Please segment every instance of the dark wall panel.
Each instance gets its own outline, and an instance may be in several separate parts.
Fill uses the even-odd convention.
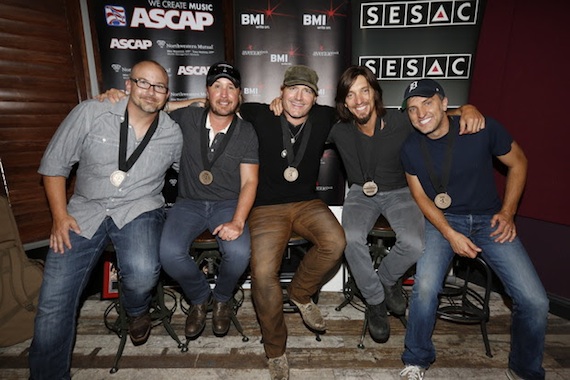
[[[59,124],[74,106],[86,97],[86,91],[89,81],[85,73],[83,33],[78,1],[68,0],[53,0],[49,1],[35,0],[0,0],[0,88],[0,156],[4,165],[13,209],[23,244],[48,239],[51,226],[51,218],[40,178],[36,171],[46,146]]]

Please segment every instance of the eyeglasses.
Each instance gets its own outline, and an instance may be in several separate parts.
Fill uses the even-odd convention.
[[[152,84],[147,81],[143,79],[140,79],[128,78],[132,81],[140,88],[143,89],[148,89],[152,87],[153,87],[155,92],[157,93],[164,94],[168,93],[169,88],[161,84]]]

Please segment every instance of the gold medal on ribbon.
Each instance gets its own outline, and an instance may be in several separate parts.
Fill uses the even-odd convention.
[[[378,192],[378,188],[377,184],[373,181],[368,181],[363,185],[362,190],[364,194],[370,197],[373,196]]]
[[[435,196],[434,201],[435,204],[438,208],[442,209],[446,209],[451,205],[452,201],[450,196],[446,193],[440,193]]]
[[[204,185],[208,185],[212,183],[213,181],[213,175],[210,171],[206,170],[204,170],[199,173],[199,181]]]
[[[110,181],[113,186],[118,187],[120,186],[126,177],[126,172],[119,170],[115,170],[110,176]]]
[[[299,174],[298,170],[294,167],[287,167],[284,172],[284,177],[288,182],[292,182],[296,181],[299,175]]]

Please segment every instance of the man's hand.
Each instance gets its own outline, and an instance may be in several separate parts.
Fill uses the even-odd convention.
[[[500,212],[494,215],[491,221],[491,228],[497,226],[496,230],[489,235],[492,237],[496,237],[494,242],[502,243],[507,242],[512,242],[517,235],[516,228],[514,221],[513,216],[504,211],[500,211]]]
[[[122,90],[112,88],[103,93],[96,96],[94,98],[100,101],[104,101],[106,99],[110,100],[112,103],[116,103],[129,95],[128,93]]]
[[[461,113],[460,122],[460,134],[471,134],[476,133],[485,128],[485,119],[483,115],[479,112],[477,108],[471,105],[465,105],[459,108]]]
[[[278,97],[274,99],[269,106],[270,110],[273,111],[276,116],[280,116],[283,113],[282,100],[280,97]]]
[[[213,235],[218,235],[222,240],[229,241],[235,240],[241,236],[243,232],[243,224],[233,221],[221,224],[213,231]]]
[[[471,258],[475,258],[482,249],[477,246],[468,238],[464,235],[458,232],[454,231],[454,233],[447,239],[449,242],[454,252],[460,256]]]
[[[80,233],[80,229],[75,219],[71,215],[66,215],[65,217],[60,219],[54,220],[50,236],[50,241],[49,245],[55,253],[64,254],[65,248],[72,249],[69,237],[69,229],[78,234]]]

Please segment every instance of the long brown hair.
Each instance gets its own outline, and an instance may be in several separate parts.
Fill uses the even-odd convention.
[[[363,76],[367,81],[374,92],[374,100],[377,116],[382,117],[386,113],[383,103],[382,96],[383,92],[372,71],[364,66],[351,66],[345,70],[341,76],[338,83],[335,100],[337,113],[341,121],[345,122],[353,120],[355,118],[345,105],[345,100],[351,87],[359,75]]]

